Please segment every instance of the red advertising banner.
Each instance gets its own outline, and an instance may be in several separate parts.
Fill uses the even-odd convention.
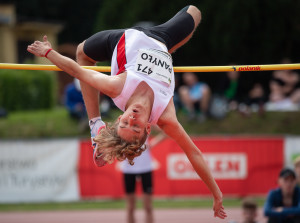
[[[204,157],[224,195],[243,196],[265,194],[272,188],[276,186],[278,174],[283,165],[283,138],[261,138],[245,137],[241,138],[223,137],[211,137],[207,138],[194,138],[193,140],[197,146],[203,153]],[[151,151],[156,168],[154,172],[154,195],[171,197],[176,196],[194,196],[209,195],[210,193],[208,189],[195,172],[185,155],[178,145],[172,139],[166,139],[155,147]],[[100,168],[94,167],[92,160],[92,150],[89,142],[82,142],[79,166],[79,174],[81,193],[82,197],[102,196],[115,197],[123,196],[124,192],[123,187],[122,175],[118,170],[116,163]]]
[[[93,151],[91,146],[91,142],[89,141],[81,141],[80,146],[79,163],[78,170],[80,189],[80,193],[82,198],[98,197],[118,198],[124,195],[122,177],[121,172],[116,170],[117,161],[110,165],[106,165],[100,168],[95,166],[92,159]]]
[[[213,137],[211,138],[194,138],[194,142],[202,152],[216,180],[224,195],[230,195],[241,196],[267,193],[269,189],[275,187],[279,171],[283,165],[283,138],[251,138]],[[198,177],[185,155],[173,140],[166,140],[159,145],[159,148],[154,148],[152,152],[153,156],[157,159],[160,164],[160,168],[155,173],[155,191],[157,195],[207,195],[210,193],[204,183]]]

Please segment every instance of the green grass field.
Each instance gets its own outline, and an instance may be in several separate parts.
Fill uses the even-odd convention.
[[[29,203],[7,204],[0,204],[0,212],[15,211],[47,211],[70,210],[94,210],[117,209],[124,209],[126,204],[124,199],[118,200],[96,200],[73,202],[53,203]],[[211,208],[213,200],[206,198],[197,198],[192,199],[189,198],[185,199],[154,199],[153,204],[154,208],[158,209],[162,209],[191,208]],[[232,199],[226,198],[224,201],[224,206],[228,208],[231,207],[240,207],[241,203],[241,199],[236,198]],[[264,198],[254,198],[259,206],[262,206],[264,202]],[[137,205],[138,209],[142,207],[141,199],[139,199]]]
[[[229,134],[234,135],[243,135],[247,134],[254,135],[274,135],[285,134],[300,135],[300,112],[268,112],[261,116],[255,113],[248,117],[246,117],[237,112],[231,112],[222,120],[209,119],[205,122],[200,124],[196,122],[187,122],[183,113],[178,114],[178,119],[189,134],[198,136],[203,135]],[[52,110],[11,112],[7,118],[0,118],[0,139],[18,139],[51,138],[80,137],[89,137],[89,131],[87,130],[83,132],[79,129],[78,123],[74,120],[70,118],[66,110],[62,107],[58,107]],[[112,121],[121,113],[116,110],[112,110],[111,117],[103,121]]]

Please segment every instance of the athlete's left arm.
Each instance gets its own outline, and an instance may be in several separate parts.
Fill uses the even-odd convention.
[[[226,217],[226,212],[225,214],[224,208],[222,204],[222,193],[219,188],[214,179],[206,163],[200,150],[196,146],[178,121],[176,115],[173,99],[171,99],[167,107],[162,115],[158,121],[158,126],[170,137],[175,140],[185,153],[197,173],[205,183],[212,193],[214,197],[214,204],[213,208],[216,216],[222,219]]]

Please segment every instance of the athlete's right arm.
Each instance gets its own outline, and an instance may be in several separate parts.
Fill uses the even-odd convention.
[[[96,71],[83,68],[73,60],[60,54],[51,48],[51,45],[46,36],[44,36],[44,42],[36,41],[32,44],[28,46],[27,50],[31,53],[37,56],[41,57],[45,57],[46,52],[47,59],[49,60],[58,67],[70,75],[88,84],[103,93],[113,98],[119,94],[118,89],[122,89],[122,81],[116,76],[109,76],[105,74]]]
[[[190,162],[195,170],[199,176],[207,186],[213,195],[214,197],[214,205],[213,203],[214,216],[222,219],[226,218],[227,215],[222,204],[223,200],[223,195],[214,179],[202,153],[198,147],[197,147],[178,121],[176,115],[175,106],[174,108],[173,98],[172,98],[164,112],[158,120],[157,125],[170,137],[176,142],[185,153]]]

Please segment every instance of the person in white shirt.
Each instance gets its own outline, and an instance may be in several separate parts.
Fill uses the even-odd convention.
[[[154,222],[152,202],[153,186],[153,178],[154,164],[152,159],[151,152],[152,148],[154,147],[166,137],[165,134],[160,133],[149,140],[149,138],[144,142],[148,145],[148,149],[146,150],[139,156],[134,159],[135,165],[130,165],[125,159],[121,164],[121,170],[123,174],[124,184],[126,194],[127,208],[127,222],[131,223],[135,222],[135,218],[134,214],[136,206],[136,196],[135,191],[136,187],[136,183],[139,179],[142,185],[143,195],[143,205],[145,212],[145,222],[150,223]]]

